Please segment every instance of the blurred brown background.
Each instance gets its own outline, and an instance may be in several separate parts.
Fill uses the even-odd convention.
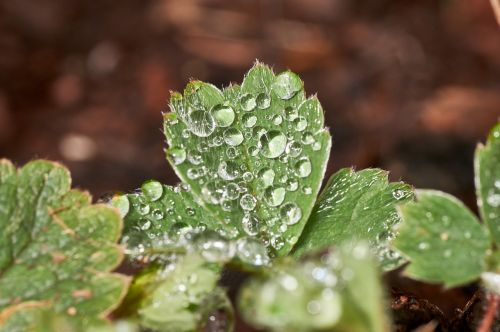
[[[418,187],[431,187],[451,192],[474,206],[472,158],[476,143],[483,139],[500,115],[500,30],[487,0],[234,0],[230,1],[174,0],[103,0],[99,1],[37,0],[0,0],[0,155],[21,164],[38,157],[62,161],[70,168],[76,186],[89,189],[97,197],[108,191],[135,189],[144,179],[155,178],[174,185],[178,181],[164,158],[161,111],[166,111],[169,90],[181,90],[190,78],[202,79],[220,86],[239,81],[257,58],[279,71],[289,68],[301,74],[309,95],[317,92],[326,112],[326,121],[332,132],[334,143],[327,176],[341,167],[354,165],[358,168],[377,166],[390,170],[394,179],[401,178]]]
[[[317,92],[326,112],[326,120],[335,141],[327,174],[341,167],[353,165],[359,168],[378,166],[391,170],[393,178],[401,178],[417,186],[444,189],[472,202],[472,157],[475,143],[483,138],[500,114],[500,31],[488,2],[484,0],[409,1],[393,0],[263,0],[259,1],[131,0],[76,1],[58,0],[0,0],[0,156],[10,158],[20,164],[36,157],[60,160],[71,168],[76,186],[87,188],[96,196],[111,190],[131,190],[148,178],[157,178],[171,184],[177,181],[164,156],[160,112],[166,110],[169,91],[181,89],[190,78],[207,80],[220,86],[239,81],[256,58],[273,66],[278,71],[289,68],[301,74],[309,94]]]

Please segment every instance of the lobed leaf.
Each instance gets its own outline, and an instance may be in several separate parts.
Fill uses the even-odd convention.
[[[394,238],[393,227],[401,221],[396,209],[397,205],[411,200],[413,196],[412,187],[401,182],[389,183],[387,176],[388,172],[378,169],[367,169],[356,172],[352,169],[346,167],[334,174],[329,180],[325,188],[319,197],[308,222],[294,249],[295,256],[299,256],[311,251],[315,251],[333,245],[338,245],[347,241],[353,241],[366,240],[375,248],[384,269],[393,269],[405,261],[398,254],[389,248],[388,242]]]
[[[166,156],[180,178],[191,186],[193,194],[200,198],[205,206],[218,221],[232,232],[235,228],[239,236],[250,236],[258,238],[262,243],[270,244],[270,250],[279,255],[288,253],[300,234],[309,216],[323,177],[331,145],[329,132],[323,127],[323,111],[316,97],[305,99],[302,82],[297,75],[289,71],[276,75],[267,66],[257,63],[247,74],[241,86],[233,85],[221,91],[212,85],[197,81],[188,84],[183,95],[173,92],[170,102],[171,113],[165,115],[164,131],[169,145]]]
[[[461,202],[454,197],[439,191],[429,190],[417,190],[417,201],[408,203],[402,206],[400,210],[403,221],[399,228],[399,234],[393,242],[394,247],[410,260],[410,263],[404,272],[414,279],[437,283],[442,283],[447,287],[452,287],[464,284],[478,278],[485,269],[488,251],[491,245],[488,232],[479,222],[475,215]]]
[[[252,279],[244,286],[239,295],[239,306],[245,320],[259,328],[265,328],[275,331],[299,331],[303,332],[324,331],[378,332],[387,331],[389,324],[384,308],[384,298],[378,269],[370,254],[369,246],[361,243],[345,245],[321,255],[307,257],[301,261],[288,260],[278,261],[268,275]]]
[[[488,227],[491,233],[494,242],[498,245],[500,244],[500,122],[492,130],[487,141],[486,145],[479,144],[476,150],[475,157],[475,178],[477,195],[479,210],[482,218]]]
[[[125,292],[128,284],[128,279],[121,275],[109,273],[122,261],[122,250],[116,243],[120,235],[122,226],[121,219],[115,209],[101,205],[92,205],[90,196],[86,193],[70,189],[71,181],[68,170],[58,164],[41,160],[31,162],[18,170],[7,160],[0,160],[0,318],[0,326],[8,319],[11,313],[20,311],[12,309],[43,305],[48,306],[58,313],[64,313],[84,320],[94,317],[104,317],[119,303]]]

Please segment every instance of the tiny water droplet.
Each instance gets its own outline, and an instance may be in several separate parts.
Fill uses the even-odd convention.
[[[210,113],[203,110],[194,110],[189,114],[187,122],[188,122],[188,128],[191,132],[197,136],[202,137],[208,137],[214,132],[215,128],[215,123],[214,119]]]
[[[304,132],[302,135],[302,136],[301,140],[303,144],[308,145],[314,143],[314,136],[309,132]]]
[[[267,187],[272,185],[274,181],[275,175],[275,173],[273,169],[268,168],[264,168],[259,171],[257,177],[258,175],[259,180],[263,183],[264,187]]]
[[[254,209],[256,205],[256,198],[249,194],[245,194],[241,197],[240,202],[240,206],[241,206],[243,210],[250,211]]]
[[[258,234],[260,226],[260,222],[256,217],[251,214],[245,214],[242,219],[241,224],[242,222],[242,227],[245,233],[250,236],[254,236]]]
[[[280,186],[269,186],[265,191],[264,197],[265,201],[269,206],[274,207],[281,205],[285,198],[286,192],[285,188],[284,188]]]
[[[145,218],[142,218],[138,220],[138,226],[140,230],[148,230],[151,226],[151,221]]]
[[[154,211],[153,209],[152,215],[154,219],[159,220],[163,219],[164,215],[164,213],[159,209],[155,209]]]
[[[174,165],[179,165],[183,163],[186,159],[187,153],[186,155],[186,151],[182,148],[178,147],[172,147],[168,149],[167,148],[166,154],[167,152],[167,157],[171,160]]]
[[[240,172],[237,163],[230,161],[223,161],[219,164],[217,172],[220,177],[225,180],[230,181],[235,179],[240,176]]]
[[[255,115],[251,114],[246,114],[242,116],[242,121],[245,127],[250,128],[252,128],[257,122],[257,118]]]
[[[299,160],[295,165],[295,171],[298,177],[304,178],[310,175],[311,174],[312,166],[310,161],[309,158],[305,157]]]
[[[297,118],[293,120],[294,125],[296,130],[300,132],[306,129],[307,125],[307,121],[304,117],[300,116],[297,117]]]
[[[259,109],[265,109],[269,108],[271,103],[271,99],[270,96],[265,93],[261,93],[257,96],[256,100],[257,106]]]

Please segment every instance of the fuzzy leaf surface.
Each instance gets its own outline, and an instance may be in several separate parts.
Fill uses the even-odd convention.
[[[12,308],[23,307],[25,303],[48,306],[58,313],[67,313],[76,318],[81,317],[83,323],[93,317],[103,317],[119,303],[127,288],[127,278],[118,274],[108,273],[122,261],[122,251],[116,242],[121,234],[122,221],[115,209],[102,205],[92,205],[90,196],[86,193],[71,189],[71,179],[68,170],[58,164],[41,160],[31,162],[17,170],[8,160],[0,160],[0,326],[7,320],[10,312],[18,312]]]
[[[295,255],[301,255],[308,252],[318,250],[333,245],[338,245],[344,242],[364,240],[369,242],[376,250],[379,258],[384,268],[389,269],[399,266],[404,260],[389,248],[388,241],[394,237],[392,227],[400,222],[400,218],[396,210],[397,205],[411,200],[413,196],[412,188],[408,185],[401,182],[391,183],[387,179],[388,172],[378,169],[367,169],[356,172],[352,169],[346,167],[334,174],[329,180],[325,188],[319,197],[310,218],[299,240],[294,249]]]
[[[439,191],[429,190],[417,190],[417,201],[408,203],[402,206],[400,210],[403,221],[399,228],[399,233],[393,243],[394,247],[411,261],[405,270],[406,274],[415,279],[429,282],[442,283],[447,287],[452,287],[464,284],[478,278],[485,269],[487,252],[491,245],[488,230],[479,223],[475,215],[461,202],[451,195]]]
[[[182,94],[173,92],[170,102],[171,113],[165,115],[164,131],[169,145],[166,156],[182,180],[190,185],[194,194],[201,199],[205,206],[230,233],[235,233],[239,236],[252,236],[264,243],[270,243],[270,249],[280,256],[288,253],[300,234],[310,214],[323,177],[331,145],[330,136],[323,123],[323,111],[317,97],[305,98],[303,83],[297,75],[288,70],[276,76],[268,66],[257,63],[247,74],[241,86],[232,85],[222,91],[212,85],[197,81],[189,83]]]
[[[493,240],[498,246],[500,243],[500,122],[491,131],[486,145],[479,144],[476,150],[475,161],[475,171],[476,187],[479,209],[482,217],[489,229],[492,235]]]

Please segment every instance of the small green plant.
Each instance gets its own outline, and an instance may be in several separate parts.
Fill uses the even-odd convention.
[[[478,206],[483,223],[462,203],[451,195],[433,190],[418,190],[416,194],[417,200],[401,207],[400,213],[404,221],[400,226],[398,236],[393,243],[394,247],[411,261],[405,271],[410,277],[430,282],[443,283],[447,288],[471,282],[480,277],[489,291],[500,294],[498,253],[497,249],[500,239],[500,124],[491,131],[486,146],[479,144],[476,150],[475,161],[475,178]]]
[[[115,195],[107,205],[91,205],[89,194],[70,189],[69,173],[61,166],[45,161],[34,161],[17,170],[6,160],[0,164],[0,331],[158,331],[162,332],[205,331],[234,331],[234,308],[220,280],[225,271],[238,270],[248,274],[248,279],[238,292],[237,308],[249,324],[274,331],[387,331],[391,325],[379,272],[397,268],[409,261],[406,271],[412,277],[451,286],[462,284],[482,276],[489,289],[495,290],[496,285],[485,271],[497,272],[497,255],[491,239],[499,239],[499,127],[493,131],[486,146],[479,148],[476,157],[477,186],[482,215],[490,230],[481,226],[471,212],[447,195],[430,191],[416,191],[402,182],[389,183],[387,172],[377,169],[359,170],[343,169],[334,174],[318,197],[330,152],[331,138],[323,120],[323,111],[317,97],[306,97],[300,77],[289,71],[275,75],[269,67],[257,62],[240,85],[231,85],[223,90],[199,81],[190,82],[183,93],[172,92],[169,113],[164,114],[164,132],[168,142],[167,159],[183,182],[173,187],[154,180],[145,181],[138,192]],[[111,272],[122,260],[125,252],[125,264],[137,271],[129,286],[128,277]]]

